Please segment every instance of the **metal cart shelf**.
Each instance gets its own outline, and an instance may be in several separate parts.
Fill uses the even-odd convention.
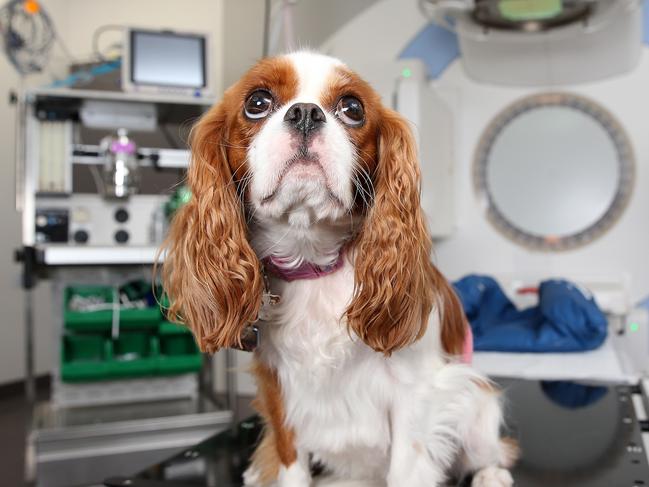
[[[27,480],[35,481],[37,486],[52,487],[96,483],[116,469],[129,472],[166,457],[230,426],[233,416],[228,407],[214,399],[212,357],[204,356],[202,369],[199,373],[74,383],[62,381],[60,364],[52,369],[52,394],[49,401],[36,404],[34,384],[34,341],[33,290],[39,276],[52,280],[53,304],[52,314],[53,348],[60,351],[63,333],[63,294],[66,286],[83,285],[117,286],[134,279],[151,279],[156,259],[163,260],[164,256],[158,256],[157,241],[145,246],[133,237],[127,245],[99,239],[83,244],[74,243],[70,229],[70,239],[65,243],[43,242],[38,239],[35,230],[39,205],[65,206],[73,214],[72,199],[76,197],[71,180],[74,167],[85,170],[101,161],[81,135],[93,131],[83,125],[78,112],[87,100],[156,106],[157,113],[175,117],[176,123],[201,114],[215,101],[210,98],[68,89],[39,89],[26,92],[18,100],[16,207],[22,214],[22,247],[15,256],[22,264],[25,295],[26,373],[27,395],[33,407],[27,443]],[[38,107],[62,107],[66,126],[58,147],[64,147],[63,159],[68,183],[60,194],[39,193],[40,150],[50,146],[43,143],[41,128],[54,121]],[[182,168],[186,150],[154,142],[165,140],[162,136],[149,140],[142,156],[169,154],[170,165],[161,167],[174,171]],[[150,193],[131,199],[131,203],[147,204],[149,210],[164,197]],[[134,210],[128,224],[141,231],[142,224]],[[97,226],[122,224],[107,213],[111,221],[97,220]],[[233,355],[227,354],[226,367],[230,366]],[[152,169],[150,160],[141,165]],[[229,389],[235,385],[234,379],[228,381]],[[79,148],[88,156],[78,157]],[[91,145],[98,141],[87,136]],[[104,136],[95,129],[96,137]],[[81,194],[88,202],[88,194]]]

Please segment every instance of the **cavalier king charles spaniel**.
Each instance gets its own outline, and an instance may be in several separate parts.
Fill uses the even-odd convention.
[[[191,132],[192,160],[187,177],[193,198],[174,217],[167,242],[163,276],[170,303],[170,316],[189,325],[202,351],[213,352],[225,347],[241,347],[253,323],[259,333],[253,368],[258,384],[256,407],[265,420],[265,431],[243,479],[248,486],[308,487],[312,482],[312,467],[320,465],[336,479],[369,481],[390,487],[432,487],[473,474],[473,487],[511,487],[509,468],[516,458],[516,442],[500,436],[501,406],[497,389],[461,357],[470,333],[459,302],[450,286],[431,261],[431,239],[420,203],[420,172],[415,143],[407,122],[396,112],[383,106],[379,96],[366,82],[337,59],[309,52],[300,52],[261,61],[224,93],[224,99],[203,116]]]

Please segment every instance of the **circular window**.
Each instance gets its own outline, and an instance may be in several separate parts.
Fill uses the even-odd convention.
[[[622,214],[631,196],[634,180],[634,163],[631,145],[621,125],[603,108],[587,98],[570,94],[543,94],[524,98],[504,110],[488,125],[479,142],[474,163],[474,181],[478,194],[486,208],[487,216],[497,229],[514,241],[531,248],[546,250],[563,250],[585,245],[606,232]]]

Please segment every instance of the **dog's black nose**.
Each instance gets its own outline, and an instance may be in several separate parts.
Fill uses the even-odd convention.
[[[288,109],[284,117],[284,121],[288,123],[293,128],[306,136],[311,132],[320,128],[326,121],[326,116],[320,107],[313,103],[296,103]]]

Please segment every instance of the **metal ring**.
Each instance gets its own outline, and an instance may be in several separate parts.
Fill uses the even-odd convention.
[[[514,242],[534,250],[561,251],[581,247],[593,241],[604,234],[619,220],[630,200],[635,182],[635,159],[631,143],[625,130],[616,118],[600,105],[588,98],[570,93],[545,93],[525,97],[509,105],[492,120],[482,134],[476,149],[473,165],[473,176],[474,188],[488,219],[499,232]],[[604,214],[595,222],[586,228],[574,234],[562,237],[541,237],[530,233],[509,222],[495,204],[487,183],[487,170],[491,151],[496,140],[507,126],[522,114],[539,108],[550,106],[567,107],[575,109],[592,118],[607,132],[613,143],[617,153],[619,172],[619,182],[613,201]]]

